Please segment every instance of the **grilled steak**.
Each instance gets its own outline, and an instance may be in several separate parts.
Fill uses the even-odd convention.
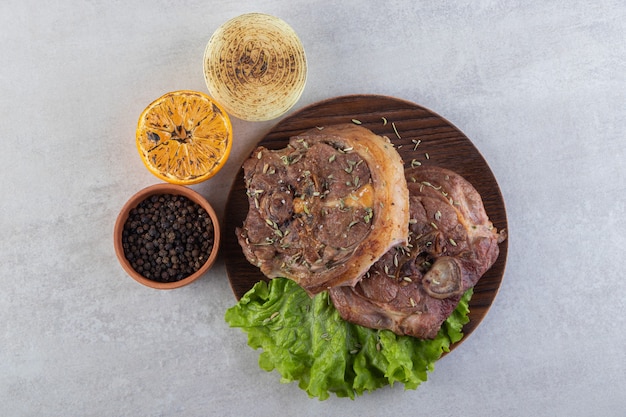
[[[476,284],[479,279],[494,263],[499,253],[498,243],[505,238],[504,233],[498,233],[489,221],[480,196],[470,183],[454,172],[441,168],[424,166],[405,170],[410,196],[409,245],[394,247],[376,262],[355,287],[331,288],[330,293],[332,301],[344,319],[370,328],[389,329],[399,335],[409,335],[420,338],[434,338],[445,320],[456,307],[463,293]]]
[[[400,156],[388,139],[376,135],[367,129],[353,124],[344,124],[309,131],[291,138],[287,147],[276,151],[258,147],[243,166],[250,210],[242,226],[236,230],[238,240],[248,261],[257,266],[268,278],[283,277],[295,280],[311,295],[335,286],[354,285],[378,258],[395,245],[406,242],[408,235],[408,191]]]

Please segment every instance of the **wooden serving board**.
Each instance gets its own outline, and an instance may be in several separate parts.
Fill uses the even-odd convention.
[[[436,165],[453,170],[470,181],[482,197],[487,214],[498,230],[507,229],[507,220],[504,202],[496,180],[488,165],[478,150],[462,132],[442,117],[416,104],[392,97],[375,95],[352,95],[333,98],[319,102],[302,109],[277,123],[259,143],[269,149],[279,149],[286,146],[290,137],[313,128],[342,123],[356,122],[378,134],[387,136],[395,145],[405,163],[405,167],[410,167],[413,161],[426,165]],[[256,282],[266,279],[259,270],[246,260],[236,239],[235,228],[242,225],[248,210],[248,203],[243,176],[243,169],[239,169],[226,202],[224,223],[222,231],[222,253],[231,287],[237,299],[241,298]],[[508,239],[500,244],[500,253],[495,265],[479,280],[470,303],[470,321],[464,327],[465,339],[481,322],[491,305],[501,284],[507,256]]]

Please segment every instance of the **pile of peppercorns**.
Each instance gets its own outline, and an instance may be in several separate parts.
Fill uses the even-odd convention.
[[[151,195],[130,211],[122,232],[122,246],[126,257],[134,270],[146,278],[158,282],[173,282],[181,280],[196,272],[208,259],[214,244],[214,226],[210,217],[204,208],[182,195],[168,194]]]

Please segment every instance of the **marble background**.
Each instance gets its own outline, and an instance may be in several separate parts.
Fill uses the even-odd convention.
[[[621,0],[526,1],[496,0],[434,2],[416,1],[213,1],[60,1],[4,0],[0,5],[0,195],[0,416],[231,416],[324,415],[361,416],[399,415],[448,416],[624,416],[626,412],[626,256],[626,168],[624,155],[626,115],[626,4]],[[350,400],[333,398],[323,402],[310,398],[294,384],[280,384],[278,375],[258,369],[258,353],[247,347],[245,334],[224,324],[223,312],[235,302],[222,262],[193,285],[170,292],[147,289],[129,278],[118,264],[113,250],[112,228],[119,209],[134,192],[159,181],[143,167],[135,149],[134,132],[139,114],[147,104],[167,91],[182,89],[206,91],[201,67],[204,48],[213,31],[229,18],[255,10],[285,19],[301,37],[309,63],[309,81],[296,109],[325,98],[357,92],[392,95],[421,104],[449,119],[473,141],[491,166],[506,200],[510,234],[508,263],[500,291],[487,317],[462,346],[437,363],[427,382],[413,392],[397,386]],[[232,177],[253,146],[276,121],[255,123],[233,119],[236,140],[229,162],[215,178],[194,187],[214,204],[221,218]]]

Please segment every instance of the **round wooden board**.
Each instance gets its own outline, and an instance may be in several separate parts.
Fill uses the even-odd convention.
[[[277,123],[259,143],[269,149],[279,149],[286,146],[290,137],[316,127],[357,121],[377,134],[387,136],[395,145],[408,168],[414,160],[424,165],[436,165],[453,170],[470,181],[481,195],[488,216],[498,230],[507,229],[507,220],[504,202],[496,180],[487,163],[471,141],[458,129],[445,119],[429,110],[411,102],[387,96],[371,95],[352,95],[333,98],[319,102],[302,109]],[[225,260],[228,278],[236,298],[240,298],[258,281],[266,279],[259,270],[247,261],[236,239],[235,228],[241,227],[248,211],[248,202],[241,168],[236,176],[226,203],[221,252]],[[500,244],[500,253],[495,265],[479,280],[470,303],[470,321],[464,327],[465,339],[481,322],[491,305],[501,284],[507,256],[508,239]]]

